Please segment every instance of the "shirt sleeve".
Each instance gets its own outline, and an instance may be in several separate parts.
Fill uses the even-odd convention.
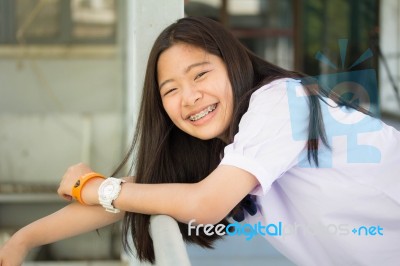
[[[304,150],[308,135],[309,113],[308,101],[300,81],[289,79],[280,79],[266,85],[254,92],[251,96],[247,112],[243,115],[239,124],[239,131],[235,136],[233,142],[225,147],[224,152],[224,156],[220,164],[234,166],[242,169],[254,175],[258,180],[260,185],[255,188],[250,194],[263,195],[270,189],[272,183],[297,163],[300,153]]]

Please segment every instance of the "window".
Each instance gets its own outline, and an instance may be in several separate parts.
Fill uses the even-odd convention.
[[[294,64],[294,45],[293,22],[293,4],[291,0],[191,0],[186,2],[185,7],[185,11],[187,15],[199,16],[205,16],[219,21],[231,30],[234,35],[247,47],[261,57],[266,59],[271,62],[286,68],[293,68]]]
[[[116,35],[116,0],[4,0],[0,2],[0,44],[6,45],[21,44],[110,44],[115,43]]]

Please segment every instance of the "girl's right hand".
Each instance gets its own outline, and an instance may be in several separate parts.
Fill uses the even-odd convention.
[[[18,241],[12,237],[12,238],[7,241],[1,248],[0,246],[0,266],[21,266],[25,257],[29,251],[22,243],[18,243]]]

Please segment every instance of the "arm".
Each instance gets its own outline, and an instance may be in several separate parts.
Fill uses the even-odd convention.
[[[231,166],[221,165],[207,177],[198,183],[190,184],[180,184],[176,183],[160,184],[146,184],[126,183],[122,185],[122,189],[120,195],[113,203],[115,207],[125,211],[142,213],[151,215],[154,214],[165,214],[173,217],[179,221],[187,223],[192,219],[196,219],[196,223],[216,223],[223,219],[235,205],[249,193],[258,183],[257,179],[251,174],[241,169]],[[99,205],[97,191],[103,179],[95,179],[86,184],[81,195],[87,204],[95,205]],[[70,197],[72,185],[78,177],[67,175],[63,183],[58,192],[65,197]]]
[[[124,214],[123,212],[116,214],[111,214],[107,212],[100,206],[84,206],[77,203],[73,203],[56,212],[29,224],[17,232],[6,242],[4,246],[0,247],[0,266],[12,266],[21,265],[25,257],[32,248],[51,243],[74,236],[97,229],[121,220]],[[75,165],[67,170],[66,175],[72,172],[76,175],[80,176],[92,170],[89,167],[80,163],[77,168]],[[132,177],[128,177],[124,179],[129,182],[132,182]],[[66,196],[67,201],[72,198]]]
[[[106,226],[119,220],[123,217],[123,213],[116,215],[105,212],[101,206],[84,206],[77,203],[73,203],[56,212],[38,220],[26,226],[13,235],[11,239],[0,249],[0,266],[11,265],[9,266],[20,265],[30,249],[39,246],[54,242],[77,235]]]

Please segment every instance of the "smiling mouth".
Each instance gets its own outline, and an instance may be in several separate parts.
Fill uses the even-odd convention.
[[[217,104],[214,104],[207,107],[207,108],[200,112],[196,114],[189,117],[189,120],[194,122],[195,121],[196,121],[204,117],[215,110],[217,106]]]

